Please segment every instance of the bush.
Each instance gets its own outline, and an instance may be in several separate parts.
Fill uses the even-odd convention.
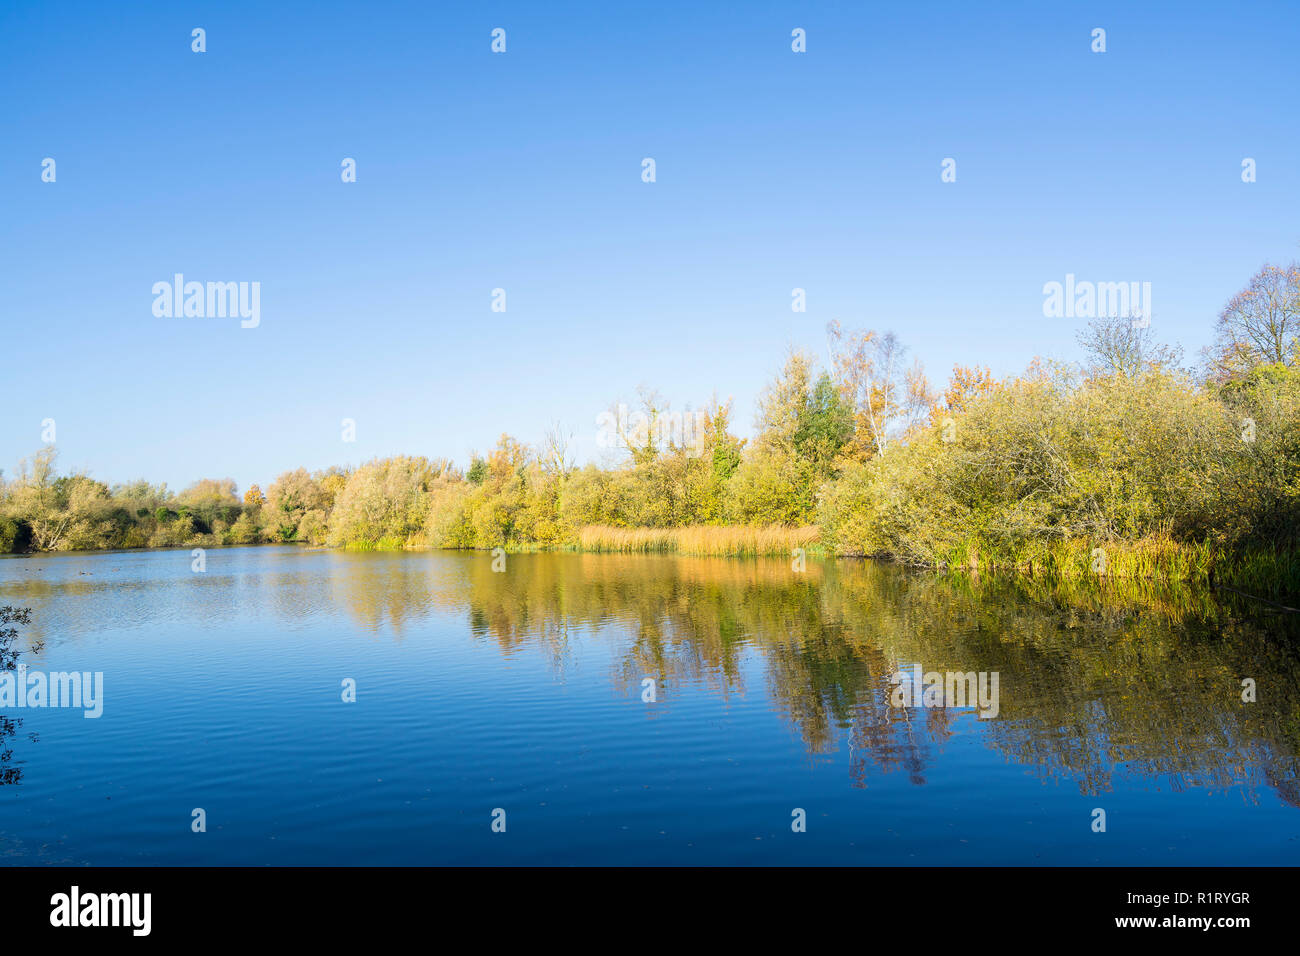
[[[26,551],[30,548],[31,540],[31,528],[25,521],[6,516],[0,516],[0,553],[21,553]]]
[[[923,429],[884,456],[852,469],[830,490],[819,512],[824,535],[832,548],[849,553],[887,554],[918,564],[989,562],[1022,564],[1044,559],[1044,548],[1071,540],[1095,545],[1166,537],[1185,544],[1239,545],[1258,532],[1265,509],[1295,510],[1294,465],[1283,462],[1295,432],[1291,407],[1255,401],[1269,440],[1242,441],[1234,412],[1221,399],[1175,373],[1152,371],[1136,376],[1115,375],[1075,382],[1064,376],[1017,380],[987,392],[954,417],[948,442],[941,426]]]

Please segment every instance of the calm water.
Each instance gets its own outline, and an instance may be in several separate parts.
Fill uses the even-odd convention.
[[[206,573],[192,573],[189,551],[0,559],[0,603],[34,608],[22,640],[28,668],[104,672],[104,716],[92,721],[76,710],[10,710],[0,807],[0,858],[9,863],[128,864],[734,863],[739,864],[1292,864],[1300,860],[1300,638],[1295,620],[1190,592],[1060,591],[994,582],[956,583],[865,562],[812,563],[799,575],[784,561],[555,554],[510,556],[506,573],[493,573],[487,554],[353,554],[285,548],[209,550]],[[927,671],[998,672],[1000,714],[985,721],[968,708],[891,707],[893,673],[918,662]],[[1241,702],[1243,677],[1256,680],[1258,702]],[[191,832],[192,809],[206,810],[207,833]],[[491,832],[493,808],[506,810],[506,833]],[[806,810],[807,832],[791,832],[793,809]],[[356,680],[357,702],[341,701],[343,679]],[[1093,809],[1106,810],[1106,833],[1092,832]],[[645,677],[656,680],[657,700],[642,701]]]

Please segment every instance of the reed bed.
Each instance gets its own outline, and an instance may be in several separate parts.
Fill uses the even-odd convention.
[[[734,556],[789,555],[795,548],[815,549],[821,540],[815,526],[791,527],[777,525],[761,526],[711,526],[703,525],[674,528],[626,528],[591,525],[580,529],[578,535],[578,550],[596,552],[645,553],[659,552],[706,556]]]
[[[1180,542],[1167,535],[1156,535],[1132,541],[1090,542],[1076,539],[1034,543],[1009,553],[967,542],[951,549],[938,564],[951,571],[1012,573],[1066,581],[1098,580],[1159,581],[1229,585],[1257,595],[1273,597],[1300,593],[1300,551],[1263,545],[1229,548],[1209,542]]]

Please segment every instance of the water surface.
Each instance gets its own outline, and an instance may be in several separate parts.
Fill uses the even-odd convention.
[[[1040,584],[949,580],[864,561],[812,562],[799,574],[786,561],[565,554],[511,555],[502,574],[485,553],[358,554],[279,547],[208,550],[205,573],[194,573],[188,550],[0,559],[0,602],[34,609],[21,641],[28,668],[104,672],[104,715],[95,721],[72,709],[7,712],[0,810],[0,861],[22,864],[1036,864],[1291,864],[1300,859],[1300,639],[1294,619],[1188,590],[1052,589]],[[897,708],[890,700],[897,670],[998,672],[999,715],[982,720],[972,707]],[[206,811],[207,833],[191,832],[193,809]],[[1242,702],[1242,679],[1255,680],[1257,702]],[[342,701],[343,680],[356,680],[357,702]],[[493,809],[505,810],[506,833],[492,832]],[[806,832],[791,831],[794,810],[806,811]],[[1106,832],[1093,832],[1094,810],[1106,811]]]

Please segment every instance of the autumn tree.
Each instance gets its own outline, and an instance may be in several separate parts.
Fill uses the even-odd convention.
[[[1293,262],[1285,267],[1266,265],[1253,277],[1245,288],[1236,294],[1219,315],[1216,326],[1215,352],[1211,356],[1220,378],[1238,377],[1258,365],[1279,364],[1291,367],[1300,364],[1300,263]]]
[[[438,474],[427,458],[421,457],[396,456],[368,462],[350,473],[330,516],[328,536],[331,543],[376,545],[399,544],[423,529],[427,516],[427,496]]]
[[[756,418],[756,447],[767,452],[792,457],[795,453],[796,438],[807,402],[812,376],[813,360],[806,352],[791,350],[781,371],[766,387],[759,397]]]
[[[280,475],[268,489],[263,514],[266,536],[272,540],[284,542],[310,539],[309,531],[319,534],[323,530],[328,503],[326,494],[314,477],[304,469],[300,468]],[[303,528],[304,521],[310,513],[312,517],[307,528]]]
[[[939,400],[934,406],[931,415],[931,422],[935,424],[944,413],[959,413],[967,410],[971,403],[978,398],[991,392],[997,385],[988,366],[966,366],[955,364],[946,388]]]
[[[827,372],[816,376],[812,357],[795,349],[789,353],[781,372],[770,382],[759,398],[755,437],[751,452],[730,481],[728,513],[733,520],[749,523],[801,524],[810,521],[820,487],[835,474],[837,458],[854,433],[853,411]]]
[[[1100,377],[1114,375],[1133,376],[1156,369],[1173,369],[1182,358],[1181,350],[1158,342],[1149,324],[1122,317],[1103,317],[1092,320],[1076,337],[1079,344],[1085,351],[1085,369],[1091,377]]]
[[[32,548],[37,551],[53,551],[59,547],[71,524],[72,516],[65,508],[55,487],[57,479],[56,469],[57,451],[54,445],[47,445],[36,452],[31,459],[20,462],[18,477],[11,495],[12,508],[25,518],[30,529]]]
[[[177,495],[178,502],[196,508],[226,506],[239,503],[236,483],[230,477],[221,479],[202,479],[189,486]]]
[[[827,328],[831,360],[837,385],[856,412],[859,445],[877,455],[885,454],[891,443],[909,429],[923,421],[933,403],[927,380],[918,362],[906,364],[906,351],[893,332],[878,333],[874,330],[847,331],[833,320]]]
[[[567,478],[572,472],[575,466],[571,451],[573,436],[572,431],[566,432],[561,424],[557,421],[547,428],[539,455],[539,460],[544,470],[549,474],[562,480]]]

